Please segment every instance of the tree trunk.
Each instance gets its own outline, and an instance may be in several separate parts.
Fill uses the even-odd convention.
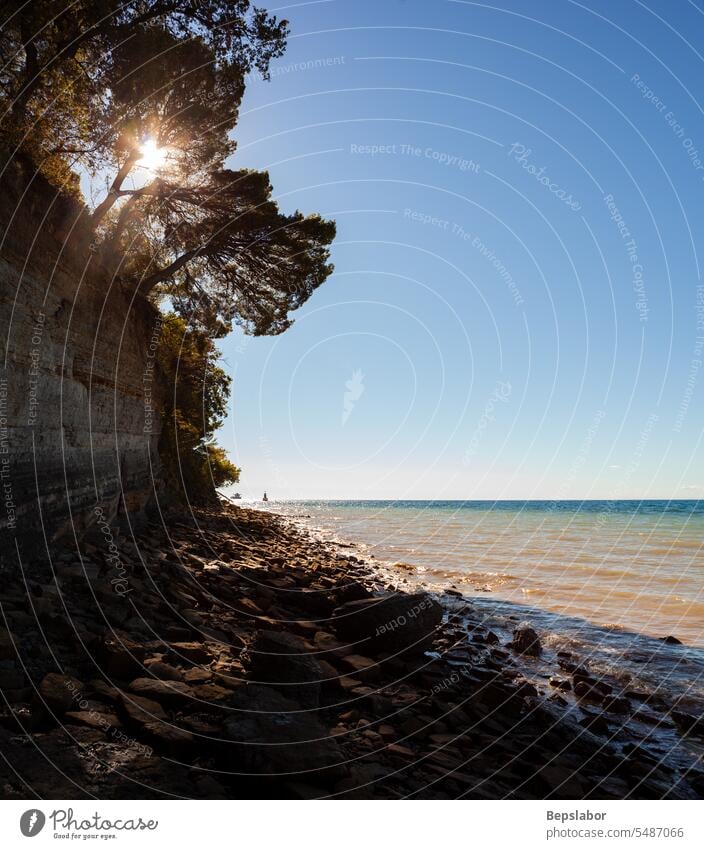
[[[111,185],[107,195],[101,203],[96,207],[91,216],[90,221],[92,229],[95,230],[102,220],[118,199],[121,186],[133,167],[140,157],[139,152],[135,150],[131,152],[119,170]]]

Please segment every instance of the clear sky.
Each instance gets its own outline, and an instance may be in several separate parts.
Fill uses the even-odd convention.
[[[295,498],[692,498],[704,496],[704,346],[704,292],[702,288],[704,185],[704,12],[688,0],[503,1],[499,4],[415,0],[326,0],[271,8],[292,23],[288,52],[274,67],[271,82],[251,79],[242,109],[232,166],[269,169],[279,204],[287,210],[319,211],[338,220],[334,276],[297,312],[295,325],[280,337],[251,339],[234,332],[222,345],[226,366],[234,377],[231,412],[219,438],[244,471],[239,489],[246,497]]]

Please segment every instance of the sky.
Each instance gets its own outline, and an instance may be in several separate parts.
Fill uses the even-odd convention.
[[[234,378],[229,417],[217,437],[244,471],[236,489],[247,497],[373,499],[704,498],[704,313],[702,213],[704,189],[703,11],[692,2],[502,0],[499,5],[442,0],[325,0],[268,8],[292,24],[288,51],[274,63],[270,82],[251,77],[235,135],[238,146],[229,166],[267,169],[282,209],[322,213],[337,220],[338,235],[332,250],[335,272],[296,314],[293,327],[277,338],[250,338],[235,330],[221,345],[225,366]]]

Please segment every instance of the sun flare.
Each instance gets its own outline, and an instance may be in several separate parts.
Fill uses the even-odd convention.
[[[141,145],[141,157],[138,161],[137,164],[149,171],[154,172],[163,166],[166,158],[166,150],[158,147],[156,140],[149,138]]]

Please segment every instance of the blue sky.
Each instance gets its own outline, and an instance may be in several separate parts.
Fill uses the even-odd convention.
[[[704,496],[703,404],[704,316],[702,209],[704,182],[704,114],[700,83],[704,59],[704,13],[692,3],[589,0],[584,3],[505,0],[500,5],[416,0],[328,1],[269,8],[291,21],[292,37],[269,82],[251,79],[243,106],[232,166],[268,169],[282,208],[321,212],[338,220],[334,275],[297,314],[294,326],[280,337],[251,339],[235,332],[221,344],[226,366],[234,376],[231,413],[218,437],[244,471],[239,489],[244,496],[288,498],[642,498]]]

